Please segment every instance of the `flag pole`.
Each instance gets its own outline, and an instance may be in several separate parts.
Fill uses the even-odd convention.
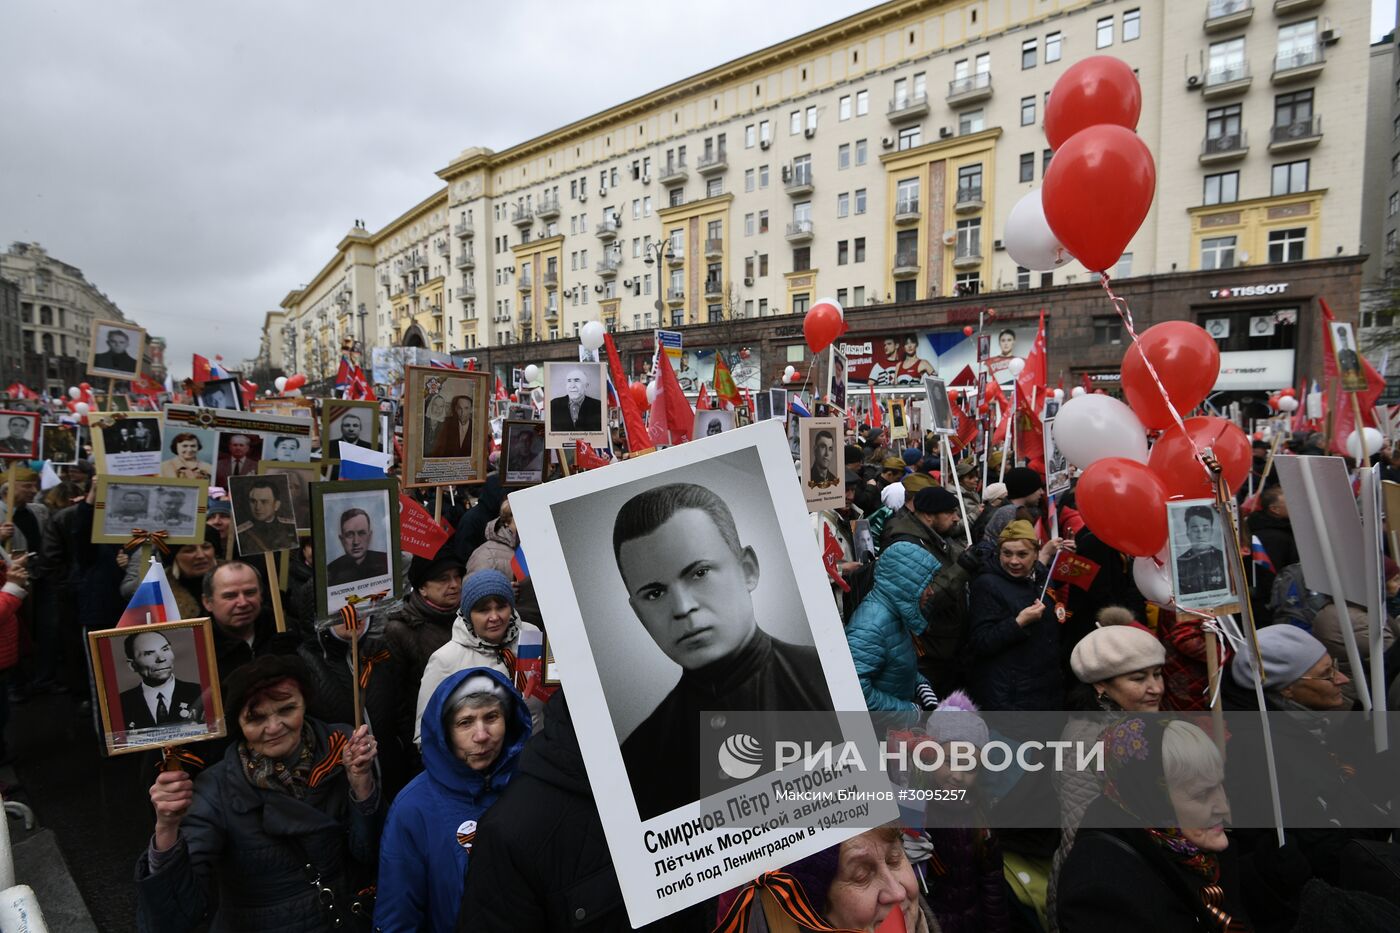
[[[1348,393],[1353,412],[1354,422],[1354,429],[1357,434],[1361,456],[1357,463],[1357,469],[1368,467],[1370,458],[1369,446],[1366,439],[1359,400],[1355,390]]]
[[[266,574],[269,585],[269,591],[274,613],[276,632],[281,633],[286,632],[286,624],[279,583],[279,578],[273,551],[264,552]]]

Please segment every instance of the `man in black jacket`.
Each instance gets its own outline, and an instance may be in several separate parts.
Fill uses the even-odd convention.
[[[263,580],[252,565],[234,560],[219,566],[205,576],[202,593],[204,606],[212,618],[217,668],[222,682],[235,670],[267,652],[276,634],[275,624],[270,613],[264,611],[262,592]]]
[[[621,933],[632,930],[562,689],[546,703],[543,730],[524,747],[515,776],[497,801],[478,821],[458,924],[458,933],[519,933],[523,931],[575,931],[579,933]],[[713,929],[714,915],[704,903],[641,928],[656,933],[699,933]]]

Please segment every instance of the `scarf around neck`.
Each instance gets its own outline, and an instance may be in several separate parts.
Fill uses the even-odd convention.
[[[254,787],[286,793],[299,800],[304,798],[311,787],[316,743],[314,734],[309,724],[304,722],[299,745],[287,759],[273,758],[252,751],[245,739],[238,743],[238,752],[245,776]]]

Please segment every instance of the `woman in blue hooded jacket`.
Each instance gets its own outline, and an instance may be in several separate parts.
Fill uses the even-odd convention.
[[[478,820],[496,800],[515,772],[518,756],[531,732],[531,719],[522,699],[505,676],[489,668],[473,667],[453,673],[439,684],[426,706],[421,725],[423,770],[395,799],[381,840],[378,891],[374,920],[376,930],[392,933],[421,930],[448,933],[455,930],[463,892],[465,874]]]
[[[918,686],[929,683],[919,672],[912,637],[924,631],[927,624],[919,609],[920,596],[940,567],[940,562],[920,545],[910,542],[898,542],[887,548],[876,561],[873,588],[855,611],[846,628],[846,636],[868,709],[872,711],[911,711],[921,709]]]

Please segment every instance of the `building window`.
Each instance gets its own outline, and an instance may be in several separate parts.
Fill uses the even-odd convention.
[[[954,296],[967,296],[979,294],[981,287],[980,274],[975,272],[958,273],[955,277],[954,284]]]
[[[1273,165],[1272,176],[1271,195],[1276,196],[1306,192],[1308,187],[1309,160],[1301,160],[1293,162]]]
[[[854,214],[859,215],[866,213],[867,201],[867,192],[865,188],[854,190]]]
[[[744,220],[744,232],[747,237],[753,235],[755,228],[755,215],[752,213],[746,213]]]
[[[1020,125],[1025,126],[1029,126],[1034,124],[1036,119],[1036,100],[1035,96],[1021,97],[1020,121]]]
[[[849,264],[849,245],[847,240],[840,240],[837,244],[837,266],[843,266]]]
[[[1207,110],[1207,151],[1231,151],[1239,148],[1241,128],[1241,105],[1236,104]]]
[[[838,145],[838,170],[846,170],[850,165],[851,147],[849,143]]]
[[[1385,237],[1385,252],[1388,254],[1394,254],[1397,249],[1397,232],[1395,229],[1387,230]]]
[[[770,121],[762,119],[759,123],[759,136],[760,142],[770,142],[772,137],[771,130]]]
[[[792,253],[793,267],[792,271],[796,272],[803,271],[807,271],[811,269],[811,251],[810,247],[805,246],[794,248]]]
[[[836,295],[837,301],[843,308],[849,306],[849,290],[846,288],[839,288]]]
[[[1033,38],[1032,39],[1024,40],[1021,47],[1021,66],[1023,70],[1033,69],[1037,64],[1038,44],[1038,40]]]
[[[958,203],[982,200],[983,175],[981,162],[963,166],[958,169],[958,183],[956,199]]]
[[[668,194],[668,206],[673,207],[680,206],[684,203],[684,189],[681,187],[677,187],[670,190]]]
[[[1134,9],[1123,12],[1122,21],[1122,42],[1128,42],[1138,39],[1140,35],[1140,10]]]
[[[1024,267],[1018,266],[1016,270],[1016,288],[1019,290],[1028,290],[1031,286],[1031,274],[1030,270]]]
[[[744,190],[747,192],[751,192],[755,190],[755,169],[746,169],[744,175]]]
[[[1275,70],[1280,71],[1312,64],[1321,60],[1321,50],[1317,40],[1317,21],[1313,19],[1294,23],[1279,27]]]
[[[1287,94],[1279,95],[1275,98],[1274,135],[1275,140],[1283,140],[1306,137],[1312,133],[1313,101],[1313,91],[1309,89]],[[1400,139],[1400,116],[1395,121],[1395,138]]]
[[[715,177],[707,180],[706,193],[706,197],[716,197],[723,194],[723,178]]]
[[[759,179],[759,183],[758,188],[763,189],[769,187],[769,166],[765,164],[760,166],[758,171]]]
[[[1099,315],[1092,318],[1093,331],[1093,345],[1118,345],[1122,343],[1123,331],[1122,322],[1118,315]]]
[[[1062,53],[1062,36],[1060,32],[1052,32],[1046,36],[1045,45],[1045,53],[1044,57],[1046,63],[1052,63],[1060,60]]]
[[[920,188],[919,177],[897,180],[896,195],[896,214],[903,214],[918,213]]]
[[[838,194],[837,199],[837,218],[844,218],[849,215],[850,201],[849,193],[843,192]]]
[[[760,234],[769,232],[769,212],[766,210],[761,210],[758,215],[758,231]]]
[[[1203,271],[1233,268],[1235,264],[1235,252],[1237,237],[1231,236],[1204,238],[1201,242],[1200,267]]]
[[[921,145],[921,128],[917,125],[902,128],[899,132],[898,137],[898,150],[904,150],[912,149]]]
[[[863,263],[866,258],[866,240],[863,236],[853,239],[853,263]]]
[[[856,117],[867,115],[869,108],[869,98],[867,90],[862,90],[857,92],[855,96],[856,102]]]
[[[1112,16],[1098,19],[1096,26],[1096,48],[1102,49],[1113,45],[1114,29],[1114,19]]]
[[[1287,229],[1270,231],[1268,237],[1268,262],[1275,263],[1302,261],[1305,257],[1306,228],[1291,228]]]
[[[867,164],[868,150],[868,144],[866,139],[859,139],[855,141],[854,147],[855,165],[860,166]]]
[[[753,148],[756,143],[756,125],[750,124],[745,126],[745,148]]]
[[[1053,156],[1053,150],[1049,148],[1043,149],[1041,171],[1042,177],[1049,167]]]
[[[790,124],[790,135],[796,135],[802,133],[802,111],[791,111],[789,120]]]
[[[980,108],[959,113],[959,135],[980,132],[985,128],[984,117],[984,111]]]
[[[1032,182],[1034,179],[1034,153],[1023,153],[1019,159],[1019,182]]]
[[[806,128],[815,130],[817,126],[817,120],[818,110],[816,106],[808,106],[806,109]]]
[[[956,228],[956,258],[962,258],[981,257],[980,234],[981,218],[971,218],[964,220],[958,220]]]
[[[1231,203],[1238,201],[1239,171],[1207,175],[1204,180],[1204,186],[1203,205],[1211,205]]]
[[[1394,216],[1400,211],[1400,193],[1393,192],[1389,195],[1387,217]]]
[[[852,112],[852,100],[850,95],[846,95],[839,98],[838,109],[838,120],[845,121],[851,118]]]
[[[1213,43],[1209,47],[1208,69],[1205,82],[1207,86],[1221,84],[1243,79],[1247,73],[1245,60],[1244,37]]]
[[[766,277],[769,272],[769,258],[768,254],[760,254],[758,258],[758,277]]]

